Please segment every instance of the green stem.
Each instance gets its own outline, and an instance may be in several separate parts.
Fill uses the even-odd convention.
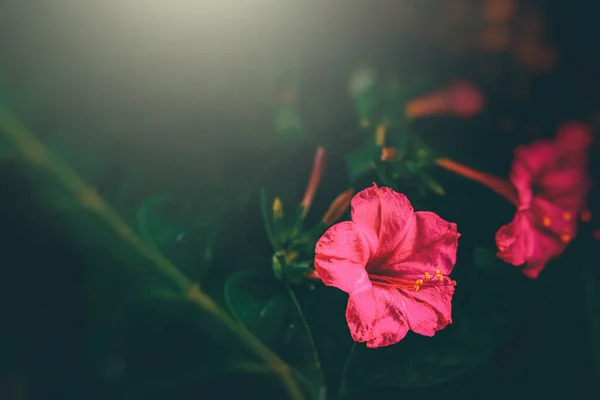
[[[353,342],[347,358],[343,368],[342,373],[339,392],[339,398],[343,398],[346,396],[347,390],[347,374],[350,362],[352,358],[354,351],[356,347],[356,342]]]
[[[315,363],[321,377],[323,383],[322,390],[326,390],[321,364],[312,333],[298,300],[293,289],[288,282],[285,282],[285,286],[300,317],[300,319],[306,330]]]
[[[234,320],[225,312],[205,293],[176,268],[170,261],[148,244],[97,194],[95,190],[82,179],[71,167],[55,156],[14,117],[7,111],[0,108],[0,129],[4,131],[28,161],[33,164],[43,167],[56,176],[57,180],[79,200],[83,206],[87,208],[101,219],[118,234],[121,238],[145,257],[161,272],[178,286],[187,299],[195,303],[209,313],[235,335],[246,347],[260,358],[275,372],[279,375],[291,399],[296,400],[302,400],[303,396],[296,382],[292,379],[290,367],[274,353],[264,345],[254,336]]]

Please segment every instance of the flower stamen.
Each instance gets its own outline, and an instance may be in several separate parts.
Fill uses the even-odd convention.
[[[419,291],[423,287],[456,285],[456,281],[447,279],[437,269],[433,275],[427,272],[424,275],[424,279],[409,280],[405,279],[375,275],[370,274],[369,277],[372,283],[377,285],[399,289]]]
[[[550,227],[551,223],[551,221],[550,217],[546,216],[544,216],[542,221],[543,225],[543,226],[548,227]]]

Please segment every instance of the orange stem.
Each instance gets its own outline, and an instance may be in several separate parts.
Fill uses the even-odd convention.
[[[518,199],[516,190],[508,180],[491,175],[474,169],[447,158],[440,158],[436,160],[436,164],[441,167],[479,183],[489,188],[509,201],[516,206],[518,206]]]

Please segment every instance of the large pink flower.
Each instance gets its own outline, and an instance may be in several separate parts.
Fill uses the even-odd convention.
[[[530,145],[519,147],[515,152],[515,159],[511,168],[510,179],[518,192],[518,210],[512,222],[500,228],[496,235],[496,243],[499,250],[498,257],[513,265],[523,266],[523,273],[531,278],[537,278],[549,260],[561,254],[569,243],[576,235],[578,215],[585,209],[587,193],[590,187],[590,180],[587,171],[588,150],[593,136],[586,126],[575,122],[569,122],[560,127],[554,140],[540,140]]]
[[[349,294],[346,317],[352,338],[358,342],[366,342],[368,347],[380,347],[394,344],[404,338],[409,329],[419,334],[430,336],[451,323],[451,303],[455,282],[450,280],[448,276],[455,265],[459,234],[455,224],[448,222],[431,212],[415,212],[407,197],[386,187],[380,188],[374,186],[358,193],[352,200],[352,221],[341,222],[329,228],[316,244],[315,269],[322,281],[327,285],[337,287]]]

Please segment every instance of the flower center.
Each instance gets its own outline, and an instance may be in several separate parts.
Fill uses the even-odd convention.
[[[572,213],[568,212],[563,212],[561,216],[561,220],[554,220],[548,216],[543,216],[541,220],[543,227],[547,230],[558,236],[560,240],[564,243],[568,243],[572,240],[573,236],[573,232],[571,232],[571,224],[569,223],[574,217]]]
[[[447,286],[451,285],[456,286],[456,281],[451,279],[447,276],[442,275],[439,270],[435,270],[433,274],[426,272],[424,275],[423,279],[419,279],[413,280],[397,278],[397,277],[384,276],[369,274],[369,277],[372,283],[380,286],[391,287],[399,289],[419,291],[421,287],[442,286]]]

